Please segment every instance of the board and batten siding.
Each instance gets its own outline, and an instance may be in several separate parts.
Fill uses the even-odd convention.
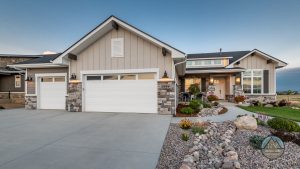
[[[249,56],[241,60],[239,65],[235,65],[235,67],[241,67],[247,69],[258,69],[269,70],[269,93],[272,94],[276,93],[276,83],[275,79],[276,73],[275,63],[271,63],[267,64],[267,60],[261,56],[260,56],[257,54],[253,55],[255,56]]]
[[[28,76],[32,77],[33,81],[26,81],[27,85],[27,93],[25,94],[36,94],[35,91],[35,74],[52,73],[68,73],[68,68],[64,68],[66,67],[62,68],[28,68],[27,71],[27,76]]]
[[[86,48],[77,55],[77,60],[70,60],[70,72],[71,74],[75,73],[77,77],[80,77],[80,71],[84,70],[109,70],[132,69],[157,68],[159,68],[159,77],[162,77],[165,69],[170,77],[172,77],[172,59],[169,52],[166,57],[162,55],[162,48],[143,38],[134,33],[119,27],[118,31],[114,29],[109,32],[100,38],[92,44]],[[124,57],[111,57],[111,38],[124,38]]]

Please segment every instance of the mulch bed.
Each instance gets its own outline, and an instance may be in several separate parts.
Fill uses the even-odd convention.
[[[176,117],[198,117],[197,113],[198,114],[197,112],[190,115],[184,114],[180,112],[181,109],[185,107],[188,107],[188,105],[178,104],[177,108],[176,109]]]

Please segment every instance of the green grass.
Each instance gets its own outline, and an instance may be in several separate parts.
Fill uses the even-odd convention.
[[[292,109],[289,107],[274,107],[268,108],[270,107],[251,106],[238,106],[241,108],[248,111],[256,113],[260,113],[275,117],[279,117],[296,121],[300,122],[300,110]]]

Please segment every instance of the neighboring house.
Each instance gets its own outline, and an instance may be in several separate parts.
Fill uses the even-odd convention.
[[[227,95],[234,95],[233,87],[238,76],[247,69],[258,69],[269,70],[269,86],[267,94],[270,95],[276,92],[275,79],[275,68],[285,66],[284,62],[278,60],[257,50],[242,52],[237,56],[224,54],[197,54],[187,55],[181,51],[159,40],[123,21],[112,16],[106,20],[63,52],[52,57],[44,57],[12,65],[12,66],[26,69],[26,85],[25,90],[26,108],[33,109],[65,109],[69,111],[124,112],[174,114],[178,100],[179,93],[185,91],[191,83],[198,83],[205,92],[214,85],[221,94],[227,92],[226,96],[220,95],[220,97],[225,99]],[[246,72],[244,80],[240,80],[244,85],[245,89],[250,87],[245,84],[250,84],[251,92],[253,91],[251,84],[257,82],[255,77],[250,76],[250,82]],[[224,83],[225,87],[221,86],[218,90],[218,84]],[[213,79],[213,83],[207,86],[207,83]],[[187,68],[186,67],[186,57],[188,57]],[[251,73],[257,75],[255,71]]]
[[[19,103],[24,104],[24,81],[24,77],[25,71],[21,69],[8,67],[7,65],[15,64],[15,63],[33,59],[36,58],[41,57],[43,56],[35,55],[18,55],[0,54],[0,103]]]
[[[186,70],[186,74],[181,80],[184,85],[182,85],[182,91],[188,91],[188,87],[192,84],[195,83],[199,84],[201,91],[207,94],[212,94],[216,95],[221,99],[226,99],[232,101],[235,95],[245,95],[249,98],[260,96],[270,99],[274,99],[276,95],[276,69],[281,68],[288,64],[256,49],[255,49],[251,51],[218,52],[214,53],[188,54],[187,57]]]

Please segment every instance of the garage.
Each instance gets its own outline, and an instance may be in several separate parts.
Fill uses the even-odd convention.
[[[66,101],[65,102],[66,94],[66,87],[67,89],[66,82],[66,76],[43,76],[38,78],[39,84],[39,89],[38,108],[41,109],[65,109],[65,105]]]
[[[90,74],[84,76],[84,85],[83,89],[84,93],[84,110],[90,112],[115,112],[138,113],[157,113],[157,78],[156,73],[151,73],[127,74]]]

